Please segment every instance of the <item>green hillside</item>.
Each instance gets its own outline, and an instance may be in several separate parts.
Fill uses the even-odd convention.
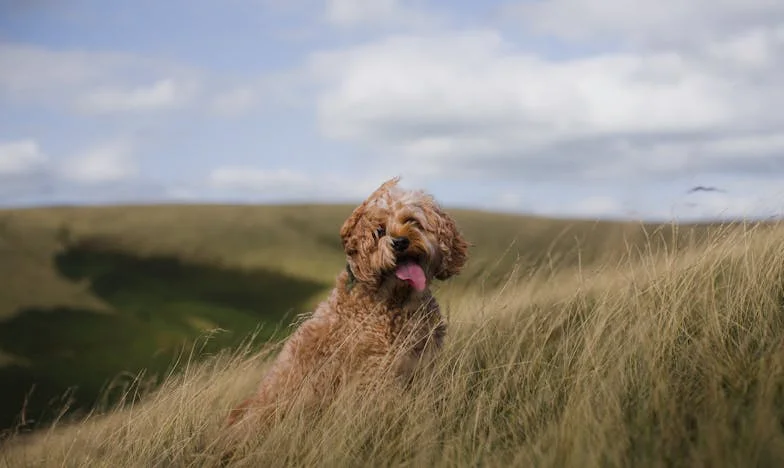
[[[260,327],[258,342],[285,331],[294,315],[308,311],[325,296],[345,262],[337,232],[352,206],[167,206],[56,208],[0,211],[0,378],[0,428],[10,428],[19,422],[18,415],[26,399],[25,428],[55,417],[54,409],[67,403],[73,415],[95,403],[110,381],[120,390],[143,369],[150,380],[168,371],[176,354],[197,345],[197,357],[238,343]],[[453,290],[492,288],[517,265],[521,274],[541,267],[554,272],[576,265],[590,272],[591,265],[605,265],[624,260],[636,245],[656,249],[684,248],[700,240],[707,227],[646,226],[641,224],[558,220],[457,210],[453,214],[473,246],[466,273],[440,288],[440,294],[447,295]],[[206,347],[196,340],[209,332],[215,333]]]

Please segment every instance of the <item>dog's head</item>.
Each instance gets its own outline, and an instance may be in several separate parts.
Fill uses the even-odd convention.
[[[442,210],[431,196],[421,191],[409,191],[401,189],[398,185],[399,178],[394,178],[384,183],[359,206],[344,223],[340,233],[350,268],[357,280],[364,283],[381,285],[386,282],[392,282],[419,291],[426,289],[433,278],[444,280],[458,273],[464,265],[467,257],[468,244],[458,230],[453,219]]]

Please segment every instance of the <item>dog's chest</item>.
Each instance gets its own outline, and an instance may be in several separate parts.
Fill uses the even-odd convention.
[[[381,301],[376,297],[359,294],[343,295],[335,295],[335,300],[328,310],[332,311],[340,324],[331,334],[346,352],[353,355],[375,355],[385,360],[392,356],[401,370],[415,365],[421,356],[440,347],[445,329],[438,305],[431,296],[421,297],[416,301],[400,303]]]

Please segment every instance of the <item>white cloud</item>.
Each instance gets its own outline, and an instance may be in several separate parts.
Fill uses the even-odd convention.
[[[0,68],[3,72],[0,76],[0,91],[10,97],[29,98],[34,97],[44,91],[52,91],[52,88],[58,88],[64,93],[88,83],[93,83],[104,79],[107,75],[118,74],[133,60],[130,56],[114,53],[102,53],[78,51],[52,51],[38,46],[0,42]]]
[[[537,187],[520,187],[500,192],[492,204],[483,204],[483,208],[493,211],[501,211],[524,212],[536,215],[594,219],[599,218],[620,218],[629,214],[623,202],[618,196],[604,195],[596,195],[596,188],[586,187],[578,187],[565,193],[562,186],[545,184]]]
[[[376,131],[397,130],[404,137],[427,133],[429,137],[450,136],[472,130],[514,131],[532,143],[567,136],[587,136],[611,132],[650,132],[701,130],[727,122],[730,104],[724,95],[729,84],[673,54],[648,55],[615,54],[568,61],[551,62],[530,54],[516,53],[495,32],[481,32],[429,37],[398,37],[343,53],[329,54],[319,60],[332,62],[339,73],[335,85],[321,98],[320,111],[327,134],[339,138],[374,136]]]
[[[212,110],[221,115],[229,116],[241,114],[257,106],[259,101],[258,90],[251,86],[240,86],[226,91],[220,92],[214,96],[211,104]]]
[[[202,88],[209,81],[209,73],[192,67],[132,54],[116,52],[99,52],[79,50],[54,50],[32,45],[0,42],[0,97],[26,105],[32,104],[91,113],[102,113],[156,111],[198,104],[199,99],[203,99]],[[219,90],[207,90],[214,93]]]
[[[784,44],[784,25],[773,28],[754,28],[746,31],[721,38],[708,43],[706,47],[707,55],[716,60],[734,66],[739,66],[745,69],[764,68],[768,65],[775,62],[775,56]]]
[[[506,10],[520,20],[527,29],[573,40],[605,40],[657,47],[679,44],[701,43],[716,37],[725,37],[761,26],[780,25],[784,20],[784,4],[777,0],[666,0],[653,2],[645,0],[550,0],[546,1],[520,1]]]
[[[465,31],[447,34],[398,36],[342,51],[319,54],[310,62],[311,70],[325,82],[318,104],[320,128],[326,137],[407,155],[427,172],[529,178],[654,176],[666,178],[684,170],[754,169],[748,162],[750,151],[728,150],[734,142],[747,141],[746,146],[756,145],[757,159],[784,171],[784,160],[775,155],[778,135],[784,132],[784,115],[771,110],[784,107],[784,93],[774,76],[784,76],[784,54],[772,53],[780,48],[776,34],[765,35],[765,52],[756,51],[750,61],[733,41],[714,41],[702,52],[672,49],[647,52],[626,51],[556,60],[521,50],[493,31]],[[736,63],[727,64],[727,55],[736,57]]]
[[[607,196],[589,196],[579,201],[572,209],[572,213],[581,216],[597,217],[618,216],[623,214],[623,206],[616,198]]]
[[[43,169],[48,160],[47,156],[42,152],[38,144],[35,140],[26,139],[6,142],[0,142],[0,178],[24,176],[39,171]]]
[[[5,43],[0,42],[0,99],[27,106],[31,104],[89,114],[113,114],[170,111],[184,109],[209,115],[230,116],[240,115],[267,103],[269,107],[295,104],[302,100],[301,91],[306,85],[303,75],[290,71],[271,71],[243,76],[228,76],[222,73],[149,57],[119,52],[99,52],[79,50],[55,50],[24,44]]]
[[[405,2],[401,0],[326,0],[326,15],[327,21],[337,26],[346,27],[403,26],[426,26],[435,24],[436,20],[433,16],[427,14],[421,5],[411,5],[411,3],[423,3],[421,2]]]
[[[209,176],[210,185],[217,188],[228,188],[252,191],[266,192],[295,191],[308,187],[311,181],[309,177],[301,173],[288,170],[265,170],[242,167],[224,167],[213,170]]]
[[[215,168],[209,175],[207,185],[217,192],[227,194],[238,193],[255,198],[280,201],[291,200],[323,200],[332,201],[354,199],[363,199],[384,180],[380,178],[350,178],[337,174],[321,174],[315,175],[287,169],[264,169],[236,166]]]
[[[40,107],[56,108],[52,122],[62,117],[61,109],[78,113],[148,113],[184,108],[189,114],[168,113],[165,120],[123,116],[100,122],[101,130],[121,134],[156,133],[154,145],[167,145],[184,132],[208,132],[196,139],[204,148],[177,144],[175,157],[202,159],[226,125],[192,117],[191,113],[244,117],[233,138],[237,154],[247,153],[249,129],[258,124],[275,135],[261,143],[276,147],[303,131],[297,145],[317,157],[346,156],[330,169],[350,168],[355,172],[392,169],[423,186],[440,185],[458,201],[552,214],[610,214],[628,206],[645,214],[669,212],[708,214],[757,210],[765,181],[781,181],[784,168],[784,79],[784,3],[776,0],[731,0],[653,3],[636,0],[539,0],[520,2],[510,10],[516,17],[508,35],[497,29],[449,29],[449,24],[487,25],[485,17],[468,17],[463,8],[453,8],[448,17],[427,10],[425,0],[262,0],[288,15],[282,29],[308,27],[313,36],[296,44],[296,51],[320,41],[355,45],[312,55],[303,68],[250,76],[210,70],[124,53],[54,49],[0,42],[0,103],[32,114]],[[205,181],[179,180],[178,185],[159,188],[163,196],[194,200],[227,195],[243,200],[329,200],[365,197],[382,178],[344,174],[316,175],[283,162],[284,171],[234,165],[227,158]],[[0,166],[41,173],[62,192],[102,194],[119,186],[132,192],[142,185],[130,146],[114,142],[88,149],[50,173],[37,145],[17,147],[6,160],[0,146]],[[755,182],[726,192],[673,199],[686,192],[692,179],[711,184],[715,178],[747,178]],[[36,135],[53,158],[63,157],[57,150],[80,142],[77,133],[93,116],[76,115],[74,134],[58,143],[59,134]],[[330,142],[311,141],[311,114],[288,113],[278,121],[256,118],[255,110],[278,110],[283,104],[307,112],[315,109],[319,130]],[[622,195],[630,188],[646,193],[631,203]],[[174,123],[174,128],[150,129],[161,122]],[[324,20],[342,31],[324,28]],[[410,33],[390,36],[392,29]],[[318,35],[338,32],[338,38]],[[528,189],[540,183],[547,188]]]
[[[523,201],[522,196],[519,194],[511,191],[507,191],[500,194],[496,199],[494,204],[497,209],[502,209],[515,210],[520,209]]]
[[[82,153],[66,161],[61,168],[61,175],[64,180],[75,183],[88,185],[97,184],[108,184],[122,182],[132,178],[138,173],[138,166],[133,156],[131,146],[124,142],[108,142],[91,147]]]
[[[127,89],[112,87],[104,87],[87,92],[80,102],[80,106],[89,112],[104,113],[153,110],[170,108],[184,104],[195,91],[194,86],[189,86],[171,79],[162,79],[148,86],[134,87]]]
[[[97,145],[70,159],[58,161],[57,152],[50,158],[41,149],[37,141],[29,139],[0,143],[0,205],[25,205],[32,201],[38,203],[51,197],[48,201],[85,202],[116,200],[137,200],[153,198],[162,194],[161,188],[151,183],[135,179],[137,168],[131,154],[131,147],[125,142],[111,142]]]
[[[718,218],[731,219],[740,219],[763,218],[771,216],[784,216],[784,206],[781,202],[784,191],[779,187],[766,186],[760,187],[747,187],[747,190],[729,190],[695,194],[688,197],[684,197],[673,206],[671,212],[673,218],[688,219],[714,219]]]

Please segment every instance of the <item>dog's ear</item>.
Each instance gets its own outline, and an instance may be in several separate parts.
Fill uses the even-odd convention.
[[[356,208],[342,226],[340,234],[350,270],[356,279],[364,282],[373,280],[374,273],[370,256],[372,251],[372,247],[375,242],[373,235],[374,230],[366,214],[369,205],[367,200]]]
[[[469,244],[465,239],[457,227],[455,221],[441,209],[435,206],[434,210],[437,214],[437,234],[440,241],[441,259],[441,263],[434,276],[440,280],[444,280],[456,275],[461,271],[467,260]]]
[[[368,208],[368,204],[381,197],[393,187],[397,185],[400,179],[399,176],[390,179],[381,184],[369,197],[356,208],[344,223],[341,228],[340,234],[343,246],[348,255],[359,248],[359,240],[354,236],[357,226],[365,214]]]
[[[350,255],[357,250],[357,239],[352,239],[356,226],[366,210],[367,202],[363,202],[361,205],[354,209],[350,216],[346,220],[343,224],[340,231],[341,242],[346,253]]]

